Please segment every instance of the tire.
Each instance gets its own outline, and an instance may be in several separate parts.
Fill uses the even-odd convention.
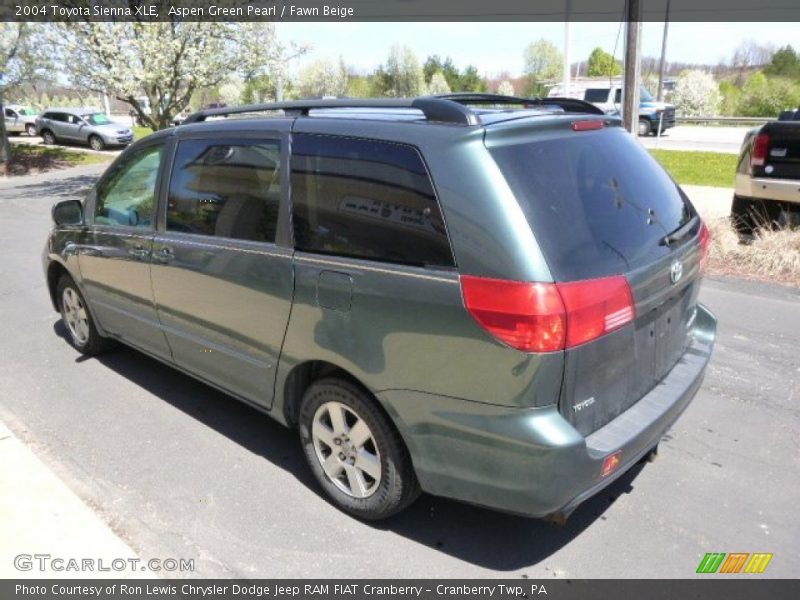
[[[638,136],[645,136],[649,135],[652,129],[651,125],[649,121],[645,119],[640,119],[638,125]]]
[[[407,449],[394,426],[379,408],[375,399],[356,384],[337,378],[326,378],[313,383],[303,395],[299,412],[299,432],[306,459],[317,481],[334,504],[342,510],[363,520],[381,520],[396,514],[412,503],[421,493]]]
[[[49,130],[43,130],[41,134],[44,144],[48,145],[52,145],[56,144],[57,140],[54,134]]]
[[[88,356],[94,356],[108,349],[112,344],[110,339],[101,336],[98,332],[83,296],[72,278],[65,274],[59,280],[57,286],[57,295],[59,310],[71,344],[81,353]]]
[[[36,135],[36,129],[35,125],[31,124],[27,124],[25,130],[27,134],[27,135],[31,137],[35,137]]]
[[[88,140],[90,148],[96,151],[102,151],[105,149],[106,145],[102,138],[96,135],[91,135]]]

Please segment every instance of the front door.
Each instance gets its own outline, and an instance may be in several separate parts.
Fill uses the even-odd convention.
[[[97,186],[93,202],[89,203],[91,221],[84,242],[79,249],[79,265],[88,301],[103,329],[152,354],[167,358],[170,354],[166,339],[159,326],[155,309],[150,278],[150,267],[160,167],[164,153],[164,143],[153,143],[124,156],[107,171]]]
[[[250,402],[264,406],[271,405],[276,370],[291,306],[293,291],[293,251],[282,237],[288,236],[288,213],[281,199],[285,197],[280,132],[253,136],[205,139],[185,139],[178,142],[170,181],[164,228],[156,234],[153,246],[152,280],[158,315],[178,365]]]

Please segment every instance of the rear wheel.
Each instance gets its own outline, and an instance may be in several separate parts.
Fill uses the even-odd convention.
[[[43,142],[47,145],[54,145],[56,142],[56,138],[54,134],[49,130],[43,130],[41,136],[42,134]]]
[[[57,296],[62,319],[72,344],[77,350],[86,355],[95,355],[107,349],[112,341],[99,335],[84,298],[73,280],[69,275],[62,275],[57,286]]]
[[[325,492],[335,505],[354,516],[369,520],[376,520],[386,518],[404,509],[419,496],[419,488],[408,453],[398,433],[370,395],[353,383],[338,378],[329,378],[313,383],[304,394],[299,413],[299,426],[301,441],[309,466]]]
[[[645,119],[640,119],[638,125],[638,136],[648,136],[651,131],[651,126],[649,121]]]
[[[96,151],[101,151],[105,149],[105,142],[100,137],[96,135],[89,136],[89,144],[92,149]]]

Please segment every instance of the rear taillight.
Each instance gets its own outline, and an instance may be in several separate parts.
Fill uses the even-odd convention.
[[[634,320],[635,314],[631,291],[626,279],[620,276],[566,283],[528,283],[467,276],[461,276],[461,282],[466,308],[481,327],[503,343],[525,352],[552,352],[583,344],[621,327]]]
[[[765,164],[768,152],[769,144],[769,135],[763,133],[756,135],[752,148],[750,166],[762,166]]]
[[[583,281],[556,284],[566,308],[567,325],[566,348],[572,347],[585,343],[617,329],[634,320],[635,314],[631,291],[626,279],[622,275]]]
[[[519,282],[467,276],[461,276],[461,283],[466,307],[477,322],[494,337],[512,347],[527,352],[550,352],[563,349],[566,335],[565,312],[561,298],[554,284]]]
[[[700,264],[701,270],[704,270],[708,262],[710,246],[710,232],[703,221],[699,234],[699,240],[702,252]]]

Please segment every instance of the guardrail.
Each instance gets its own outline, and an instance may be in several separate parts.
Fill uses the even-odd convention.
[[[754,117],[736,117],[722,116],[700,117],[694,117],[676,116],[676,122],[681,123],[691,123],[706,124],[713,123],[739,125],[753,124],[754,125],[761,125],[774,120],[774,118]]]

